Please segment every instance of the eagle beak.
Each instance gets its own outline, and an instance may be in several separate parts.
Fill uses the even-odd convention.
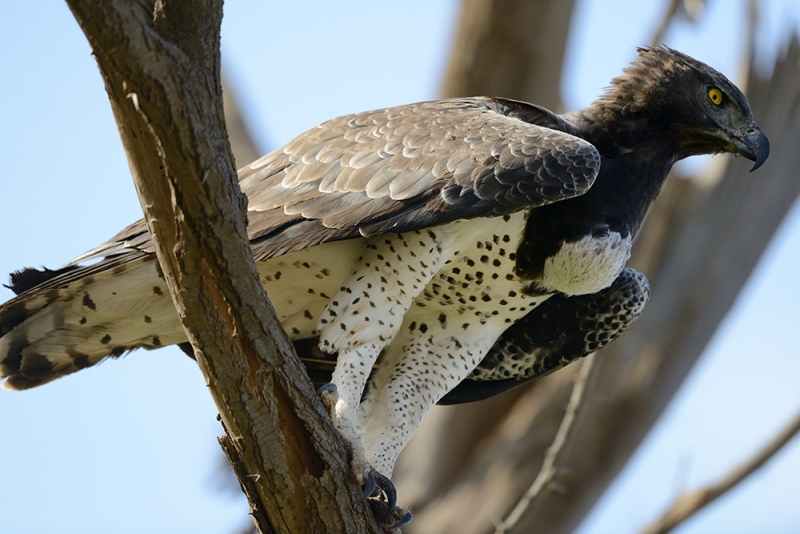
[[[755,162],[750,172],[752,172],[761,167],[768,158],[770,153],[770,147],[768,137],[754,124],[747,130],[747,135],[736,140],[736,144],[739,154]]]

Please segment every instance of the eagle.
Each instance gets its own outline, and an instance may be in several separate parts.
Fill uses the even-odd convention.
[[[769,141],[756,124],[745,96],[723,75],[703,63],[668,47],[639,48],[637,57],[588,108],[559,115],[537,105],[499,97],[459,98],[425,102],[339,117],[315,127],[239,171],[240,186],[248,198],[248,233],[259,276],[285,330],[294,342],[335,423],[354,451],[351,467],[367,493],[386,494],[395,527],[409,520],[411,514],[397,507],[389,478],[400,452],[433,404],[476,401],[537,379],[609,344],[640,316],[651,292],[644,275],[626,266],[632,245],[674,162],[698,154],[734,153],[754,161],[753,171],[769,158]],[[0,307],[0,376],[8,390],[29,389],[135,349],[186,343],[187,338],[169,296],[144,221],[138,221],[98,247],[56,270],[27,268],[11,274],[10,288],[18,295]]]

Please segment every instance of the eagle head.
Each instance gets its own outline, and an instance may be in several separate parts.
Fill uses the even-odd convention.
[[[613,79],[610,91],[600,99],[607,108],[640,126],[638,130],[628,132],[628,136],[641,136],[673,144],[678,160],[693,155],[727,152],[741,155],[755,162],[751,171],[757,169],[767,160],[770,150],[768,139],[755,122],[748,101],[741,91],[722,74],[705,64],[673,49],[664,46],[638,48],[638,58],[624,71],[626,75]]]

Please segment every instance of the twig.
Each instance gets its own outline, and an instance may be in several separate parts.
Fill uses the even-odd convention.
[[[541,469],[531,485],[505,520],[496,526],[495,534],[504,534],[513,531],[520,523],[523,517],[529,514],[534,510],[537,503],[551,488],[562,467],[558,465],[562,451],[570,441],[574,427],[582,406],[585,391],[594,366],[596,355],[592,354],[586,358],[576,378],[572,393],[563,418],[555,437],[553,443],[547,451]]]
[[[717,482],[708,486],[680,496],[673,502],[672,506],[656,520],[642,530],[642,534],[665,534],[686,520],[713,501],[734,487],[751,474],[761,467],[800,431],[800,412],[798,412],[787,426],[783,429],[756,454],[748,460],[731,470]]]
[[[651,41],[651,46],[656,46],[660,45],[666,32],[674,18],[681,4],[681,0],[671,0],[657,30],[655,31]]]
[[[691,1],[683,0],[671,0],[664,14],[660,23],[651,40],[651,46],[659,46],[662,42],[667,31],[675,20],[677,16],[681,16],[688,20],[693,22],[699,19],[705,5],[705,0],[695,0]]]

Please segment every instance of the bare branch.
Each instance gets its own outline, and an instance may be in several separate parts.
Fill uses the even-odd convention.
[[[662,19],[650,42],[651,46],[658,46],[663,40],[665,34],[672,22],[683,0],[671,0]]]
[[[751,458],[732,469],[718,481],[708,486],[680,496],[675,500],[668,510],[644,529],[641,534],[666,534],[709,504],[733,488],[747,477],[765,464],[800,431],[800,412],[798,412],[790,422],[760,450]]]
[[[584,360],[577,375],[571,396],[563,418],[552,444],[547,452],[540,470],[534,481],[505,520],[496,527],[495,534],[503,534],[517,531],[524,517],[526,522],[530,522],[530,517],[535,511],[536,505],[546,493],[552,489],[557,477],[563,472],[563,466],[560,465],[561,455],[570,442],[576,422],[579,418],[583,404],[585,392],[594,368],[596,354],[592,354]]]
[[[241,103],[237,96],[237,91],[231,84],[231,79],[223,75],[222,85],[223,89],[223,104],[227,129],[233,154],[238,169],[249,163],[254,161],[264,153],[257,148],[244,114],[241,109]]]
[[[253,516],[261,532],[374,532],[379,530],[366,503],[353,505],[359,494],[354,484],[348,482],[346,453],[276,319],[257,277],[245,229],[246,198],[240,192],[226,131],[222,106],[219,46],[222,0],[157,0],[152,10],[147,2],[68,0],[69,6],[89,40],[103,77],[163,274],[229,436],[224,444],[250,500]]]
[[[670,0],[669,4],[656,31],[655,31],[650,43],[651,46],[658,46],[662,44],[665,35],[677,16],[682,16],[691,21],[697,21],[704,9],[705,5],[705,0]]]

